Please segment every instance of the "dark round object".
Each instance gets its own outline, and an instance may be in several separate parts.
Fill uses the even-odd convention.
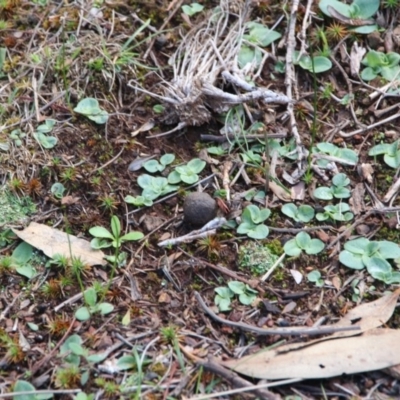
[[[217,213],[217,203],[211,196],[206,193],[195,192],[190,194],[185,198],[184,205],[184,222],[191,225],[196,227],[200,227],[204,225],[208,222],[215,218]]]

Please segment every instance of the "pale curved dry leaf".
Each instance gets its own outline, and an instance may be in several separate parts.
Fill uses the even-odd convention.
[[[400,352],[392,350],[397,348],[400,340],[400,330],[382,329],[376,329],[367,332],[360,336],[331,340],[310,345],[298,350],[283,353],[279,351],[280,347],[276,349],[255,354],[237,360],[221,361],[222,365],[252,378],[273,380],[290,378],[311,379],[327,378],[344,374],[353,374],[367,371],[378,370],[400,364]]]
[[[57,254],[64,255],[69,258],[74,257],[80,258],[84,262],[89,265],[105,265],[104,254],[101,250],[96,250],[92,249],[88,241],[66,233],[43,224],[31,222],[30,225],[23,230],[19,230],[13,229],[13,231],[18,237],[32,246],[42,251],[47,257],[52,258]]]

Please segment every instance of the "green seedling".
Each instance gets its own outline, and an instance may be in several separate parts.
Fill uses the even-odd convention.
[[[399,8],[400,6],[400,0],[387,0],[383,2],[383,4],[384,8],[391,9],[391,10],[395,10]]]
[[[159,162],[156,160],[149,160],[145,162],[143,166],[148,172],[152,173],[161,172],[170,164],[175,160],[175,155],[173,154],[166,154],[161,157]]]
[[[83,392],[80,392],[72,399],[77,400],[94,400],[95,396],[95,394],[89,394],[89,395]]]
[[[375,50],[370,50],[366,55],[362,61],[362,65],[366,66],[361,73],[361,79],[368,81],[375,79],[379,75],[386,80],[391,81],[399,78],[400,70],[400,56],[398,53],[390,52],[386,54]]]
[[[310,235],[305,232],[299,232],[294,239],[292,239],[285,243],[284,247],[284,251],[286,255],[296,257],[300,255],[304,251],[307,255],[312,255],[320,253],[324,248],[324,244],[321,240],[317,239],[311,239]]]
[[[368,155],[371,156],[384,155],[384,162],[390,167],[396,169],[400,166],[400,159],[399,140],[398,140],[390,144],[382,143],[377,145],[373,147],[369,150]]]
[[[95,249],[107,248],[112,246],[116,249],[120,249],[123,243],[129,241],[135,241],[140,240],[144,236],[142,232],[133,231],[121,236],[121,225],[118,217],[114,216],[111,219],[111,232],[106,229],[106,228],[98,226],[96,227],[92,227],[89,231],[90,234],[95,237],[91,242],[91,247]]]
[[[280,156],[285,157],[291,160],[297,160],[298,156],[296,148],[296,143],[294,139],[290,139],[288,143],[278,147],[277,150]]]
[[[137,369],[138,372],[142,372],[142,368],[147,365],[151,364],[153,360],[150,359],[145,357],[145,353],[144,352],[140,358],[137,347],[133,347],[131,353],[132,354],[125,355],[120,357],[117,361],[117,365],[119,370],[124,371],[124,370]]]
[[[231,306],[231,301],[234,296],[234,293],[228,288],[230,287],[219,287],[214,289],[217,294],[214,299],[215,304],[216,304],[221,312],[230,311],[231,309],[230,304]]]
[[[351,29],[353,31],[359,33],[368,34],[378,29],[378,26],[373,21],[369,20],[378,10],[380,5],[380,0],[355,0],[350,4],[346,4],[337,0],[321,0],[319,3],[319,7],[324,14],[330,17],[334,17],[345,24],[354,25],[354,20],[359,20],[359,26]],[[363,24],[363,20],[365,20],[365,24]]]
[[[282,149],[286,146],[285,145],[281,146],[281,143],[276,139],[269,139],[267,140],[267,144],[266,146],[265,141],[261,141],[257,143],[252,145],[250,148],[254,153],[264,154],[266,151],[267,148],[270,155],[271,155],[276,151],[280,154],[281,151],[284,152],[286,151]],[[253,132],[250,131],[251,127],[247,132],[246,130],[246,134],[258,134],[268,128],[264,127],[266,126],[261,126],[260,129]],[[255,125],[254,123],[253,126]]]
[[[354,216],[352,212],[350,212],[350,208],[348,204],[343,202],[336,205],[328,205],[324,207],[324,213],[316,213],[316,217],[318,221],[323,221],[331,219],[335,221],[344,222],[350,221]]]
[[[230,305],[233,298],[237,295],[240,303],[244,305],[250,305],[256,299],[257,295],[257,291],[249,287],[248,285],[238,281],[232,281],[228,283],[228,287],[221,287],[215,288],[216,295],[214,300],[216,304],[221,312],[230,311],[231,309]]]
[[[212,147],[208,147],[207,150],[208,153],[213,155],[220,156],[224,155],[226,153],[226,149],[225,149],[221,146],[210,146]]]
[[[63,198],[64,194],[66,190],[65,186],[61,183],[57,182],[53,184],[50,190],[51,192],[54,196],[55,197],[59,199]]]
[[[229,289],[236,295],[237,295],[240,303],[244,305],[251,305],[256,298],[258,293],[258,292],[250,287],[246,284],[242,282],[238,281],[232,281],[228,283],[228,285]]]
[[[253,151],[254,150],[250,150],[243,152],[241,155],[244,163],[248,164],[252,164],[261,165],[263,161],[261,156]]]
[[[238,65],[242,70],[246,65],[251,64],[258,68],[262,61],[263,55],[261,49],[258,47],[267,47],[273,42],[279,39],[282,35],[257,22],[252,21],[245,24],[249,34],[242,35],[245,42],[246,43],[242,45],[238,55]]]
[[[21,131],[22,130],[18,128],[16,129],[15,129],[11,132],[9,137],[13,140],[16,146],[18,147],[22,146],[22,140],[25,136],[26,138],[26,134]]]
[[[302,54],[300,58],[300,52],[294,52],[293,61],[294,65],[298,65],[302,68],[310,72],[315,73],[322,73],[327,71],[332,68],[332,62],[327,57],[323,56],[311,56],[306,54]]]
[[[168,179],[163,177],[155,177],[145,174],[138,176],[137,182],[139,186],[143,189],[142,196],[145,200],[143,201],[153,200],[172,192],[176,191],[180,187],[173,185],[171,185]]]
[[[249,237],[255,239],[263,239],[267,237],[269,233],[268,227],[263,223],[270,215],[271,211],[268,209],[264,209],[260,210],[256,205],[250,205],[245,208],[242,214],[242,221],[237,229],[237,233],[241,234],[245,234]]]
[[[314,284],[318,287],[322,287],[324,285],[324,281],[321,277],[321,275],[320,271],[316,270],[314,270],[307,274],[307,278],[309,282],[316,283]]]
[[[158,114],[162,114],[165,110],[165,107],[163,105],[159,104],[155,105],[154,104],[153,109],[154,113]]]
[[[113,311],[114,307],[111,303],[103,302],[97,303],[97,294],[95,289],[92,287],[85,291],[83,295],[85,300],[86,306],[80,308],[75,312],[75,316],[78,320],[83,321],[89,320],[92,314],[98,313],[102,315],[106,315]]]
[[[259,190],[261,191],[259,191],[255,189],[249,189],[251,190],[247,191],[244,197],[246,201],[253,201],[265,204],[265,191]]]
[[[51,136],[47,136],[46,134],[51,132],[56,122],[56,121],[52,119],[47,119],[44,124],[40,125],[36,128],[36,131],[33,135],[34,137],[37,141],[43,148],[50,149],[56,146],[56,145],[58,141],[56,137]]]
[[[56,384],[61,387],[70,387],[71,383],[76,384],[75,380],[79,379],[81,385],[85,385],[88,381],[90,377],[90,369],[93,368],[93,365],[102,361],[108,356],[104,353],[92,354],[90,355],[88,350],[83,347],[83,342],[80,336],[75,334],[68,337],[60,347],[59,357],[63,360],[62,367],[57,367],[55,376]],[[85,368],[81,364],[83,358],[86,362]]]
[[[3,185],[3,187],[0,187],[0,227],[11,223],[15,225],[23,223],[27,217],[36,211],[36,206],[32,201],[30,197],[20,197],[8,190],[6,185]]]
[[[1,268],[14,269],[18,273],[26,278],[30,279],[36,275],[36,271],[34,267],[29,263],[33,255],[33,247],[25,242],[21,242],[14,250],[11,256],[0,257],[0,264]]]
[[[340,148],[335,145],[331,143],[322,142],[317,144],[315,149],[313,149],[313,153],[320,153],[318,152],[324,153],[330,156],[335,157],[334,161],[348,165],[356,165],[358,161],[358,157],[357,153],[353,150],[345,148]],[[330,161],[326,159],[317,159],[317,165],[322,168],[326,168]]]
[[[394,272],[391,265],[387,260],[390,259],[396,259],[400,257],[400,247],[395,243],[388,241],[371,241],[365,238],[359,238],[345,243],[344,248],[339,255],[339,259],[341,263],[350,268],[360,270],[366,268],[373,278],[383,281],[387,284],[400,283],[400,272]]]
[[[1,231],[0,232],[0,248],[4,247],[11,243],[13,243],[11,242],[17,238],[17,237],[12,231],[11,229],[6,229]]]
[[[81,364],[81,357],[91,364],[98,363],[104,360],[108,356],[104,353],[94,354],[90,355],[89,350],[83,347],[83,341],[79,335],[73,334],[66,339],[64,343],[60,347],[60,355],[66,363],[78,366]]]
[[[74,109],[75,113],[81,114],[87,117],[91,120],[98,124],[105,124],[108,120],[108,112],[100,108],[98,100],[94,98],[86,98],[82,99]]]
[[[345,198],[349,198],[351,194],[349,189],[347,187],[350,183],[350,179],[343,173],[339,173],[333,177],[332,182],[332,187],[327,187],[323,186],[316,189],[313,194],[316,198],[323,200],[331,200],[334,198],[340,199]]]
[[[153,203],[152,199],[144,197],[145,196],[136,196],[134,197],[130,195],[127,195],[124,199],[125,202],[129,204],[133,204],[134,206],[139,207],[145,206],[149,207],[153,205]]]
[[[290,203],[283,205],[281,209],[282,213],[293,219],[297,222],[302,222],[306,223],[313,219],[315,214],[314,210],[311,206],[307,205],[300,205],[298,208],[295,204],[291,203]]]
[[[26,381],[22,380],[17,380],[14,385],[13,390],[13,392],[28,392],[27,394],[21,395],[14,395],[13,398],[15,400],[45,400],[54,398],[52,393],[42,394],[36,394],[34,393],[37,389],[30,383]]]
[[[168,176],[168,183],[172,184],[176,184],[182,181],[187,184],[192,184],[196,183],[199,179],[198,174],[203,170],[206,165],[206,162],[200,159],[196,158],[188,162],[186,165],[178,166]]]
[[[183,5],[182,8],[183,12],[190,17],[200,12],[204,9],[204,6],[199,4],[200,3],[193,3],[189,5]]]

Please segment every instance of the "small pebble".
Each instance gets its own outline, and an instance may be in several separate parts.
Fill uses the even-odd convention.
[[[195,192],[188,195],[185,199],[183,208],[184,210],[184,222],[195,227],[201,227],[216,217],[217,213],[217,204],[215,200],[208,194],[203,192]]]
[[[363,236],[367,235],[370,231],[371,230],[369,226],[365,224],[361,224],[356,227],[356,231],[359,235]]]

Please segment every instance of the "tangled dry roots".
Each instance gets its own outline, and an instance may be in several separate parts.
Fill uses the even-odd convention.
[[[208,122],[211,117],[211,111],[219,113],[229,110],[233,105],[259,99],[267,103],[272,102],[285,103],[289,101],[287,97],[268,90],[249,85],[245,79],[245,72],[238,67],[237,58],[241,47],[247,19],[251,11],[251,0],[221,0],[219,6],[209,12],[204,21],[192,29],[182,40],[180,45],[169,62],[173,69],[174,76],[171,82],[163,80],[161,84],[162,96],[147,92],[168,104],[169,117],[166,123],[179,123],[179,127],[201,125]],[[236,88],[236,94],[225,92],[223,86],[227,81]],[[144,90],[135,85],[129,85],[138,90]],[[239,89],[249,92],[244,94],[239,93]],[[250,68],[246,68],[248,73]]]

